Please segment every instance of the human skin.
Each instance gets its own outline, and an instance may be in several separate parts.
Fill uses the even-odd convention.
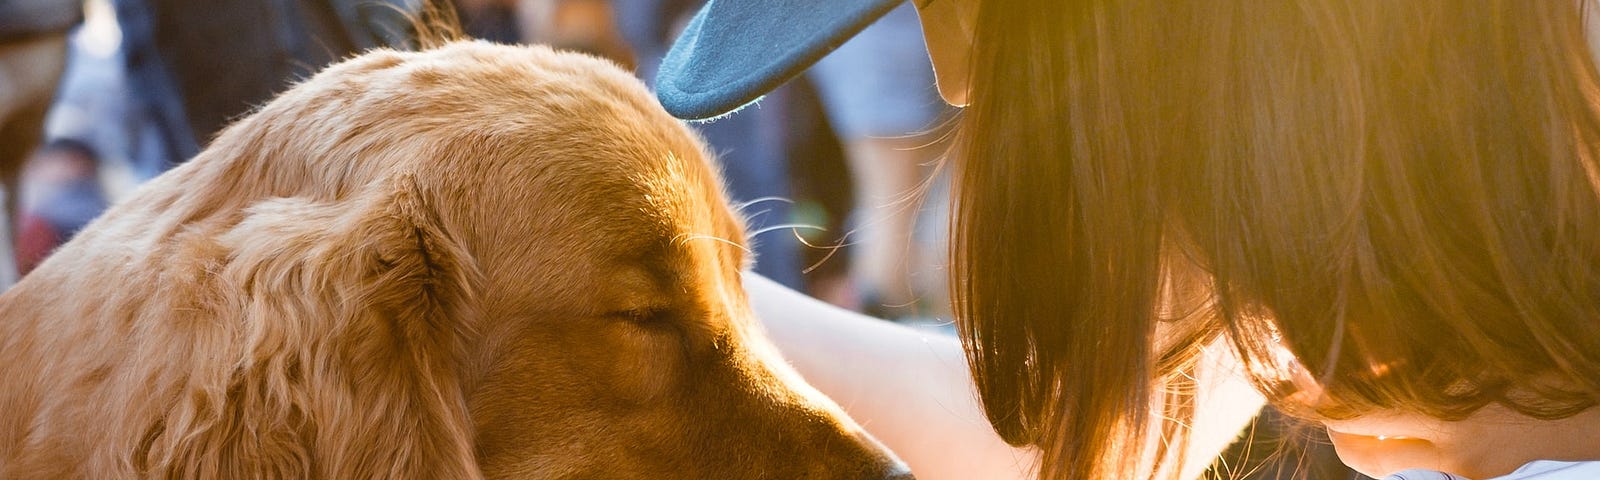
[[[806,381],[831,398],[864,428],[907,463],[919,480],[1010,479],[1034,478],[1037,450],[1011,447],[999,438],[982,413],[961,347],[954,337],[918,331],[901,325],[878,321],[824,303],[747,272],[743,280],[752,306],[773,342]],[[1262,400],[1244,380],[1237,361],[1227,354],[1232,349],[1209,347],[1198,375],[1201,394],[1180,479],[1196,479],[1260,408]]]
[[[934,68],[938,89],[945,102],[958,108],[968,104],[968,71],[972,38],[975,33],[977,4],[976,0],[915,0],[925,39]]]
[[[1326,422],[1330,437],[1342,460],[1349,466],[1366,475],[1378,478],[1406,469],[1421,468],[1443,471],[1475,479],[1489,478],[1507,474],[1530,461],[1539,460],[1577,461],[1600,460],[1600,409],[1590,409],[1568,418],[1556,420],[1541,420],[1521,415],[1500,405],[1489,405],[1461,421],[1445,421],[1419,414],[1394,411],[1375,412],[1351,420]]]

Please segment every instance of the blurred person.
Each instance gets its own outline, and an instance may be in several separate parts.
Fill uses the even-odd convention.
[[[633,68],[632,52],[613,22],[613,9],[609,0],[453,0],[464,30],[470,37],[504,43],[544,44],[561,49],[578,51],[609,59],[627,68]]]
[[[150,113],[150,122],[160,129],[165,148],[151,157],[136,159],[144,172],[158,173],[192,156],[227,123],[330,62],[371,47],[406,45],[410,13],[417,7],[406,0],[113,0],[117,21],[121,28],[128,83],[138,105]]]
[[[61,139],[50,142],[33,155],[24,171],[22,213],[18,222],[17,259],[19,271],[25,275],[46,258],[54,248],[69,239],[103,211],[107,206],[106,195],[101,189],[99,174],[99,156],[91,146],[75,140]]]
[[[1320,0],[1299,2],[1110,0],[1031,2],[1004,0],[918,0],[941,96],[965,107],[955,152],[952,290],[962,345],[830,308],[751,274],[746,279],[753,305],[791,363],[908,463],[920,478],[1197,478],[1262,399],[1329,432],[1343,462],[1369,476],[1402,479],[1600,479],[1600,227],[1600,75],[1591,49],[1590,2]],[[899,2],[710,0],[666,55],[656,87],[665,107],[682,118],[708,118],[748,102],[800,71]]]
[[[404,47],[410,44],[411,21],[421,3],[402,0],[111,0],[120,41],[112,51],[91,55],[74,53],[74,66],[65,82],[70,101],[58,108],[55,136],[89,147],[79,153],[97,154],[101,159],[124,162],[134,184],[150,179],[196,154],[209,139],[236,118],[329,63],[366,49],[382,46]],[[44,166],[57,174],[38,176],[30,189],[61,194],[41,196],[31,207],[28,262],[36,262],[76,230],[51,218],[54,211],[79,215],[93,205],[105,205],[104,193],[86,187],[99,179],[87,170]],[[106,70],[107,62],[117,62],[115,73]],[[44,160],[57,163],[61,155],[51,155]],[[85,175],[70,178],[69,171]]]
[[[506,44],[522,42],[522,28],[518,23],[518,0],[455,0],[453,4],[461,23],[462,31],[470,37]]]
[[[492,2],[513,4],[522,41],[531,44],[543,44],[563,49],[578,51],[610,59],[625,68],[634,69],[636,61],[631,46],[616,22],[614,0],[462,0],[469,3]]]
[[[109,0],[90,0],[85,3],[84,22],[69,34],[66,67],[45,123],[45,143],[68,141],[81,144],[87,152],[93,152],[106,178],[104,184],[112,195],[132,189],[135,174],[126,158],[143,146],[142,137],[146,130],[141,128],[150,123],[140,120],[140,111],[131,109],[121,47],[121,32],[116,23]],[[42,177],[23,174],[24,214],[30,205],[39,205],[25,193],[34,186],[28,183]],[[146,178],[155,174],[139,172]]]
[[[0,220],[0,289],[7,288],[17,280],[12,231],[18,197],[18,176],[24,161],[43,138],[43,124],[66,60],[66,35],[70,27],[78,23],[82,16],[82,0],[7,0],[0,4],[0,183],[4,189]]]

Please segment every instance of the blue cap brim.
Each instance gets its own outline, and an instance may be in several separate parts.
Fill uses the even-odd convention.
[[[709,0],[691,20],[664,57],[655,82],[659,100],[669,113],[683,119],[697,120],[713,118],[728,113],[752,102],[801,72],[898,5],[904,0]]]

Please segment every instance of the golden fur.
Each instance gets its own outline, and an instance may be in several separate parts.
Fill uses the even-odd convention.
[[[879,478],[894,474],[899,464],[778,360],[753,323],[739,282],[745,237],[694,134],[664,113],[636,80],[603,61],[541,48],[458,43],[419,53],[377,51],[330,67],[227,129],[198,157],[144,187],[82,232],[0,301],[0,478],[813,478]]]

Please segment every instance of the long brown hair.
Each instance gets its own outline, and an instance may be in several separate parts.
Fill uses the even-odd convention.
[[[1343,418],[1380,408],[1397,408],[1455,420],[1493,402],[1541,419],[1563,418],[1594,406],[1600,397],[1600,138],[1600,82],[1588,49],[1579,1],[1323,0],[1264,2],[1249,0],[982,0],[974,45],[971,105],[965,113],[959,159],[952,287],[960,329],[989,419],[1008,442],[1042,449],[1041,478],[1133,478],[1162,445],[1181,445],[1189,393],[1175,388],[1200,345],[1223,335],[1245,359],[1260,389],[1282,407],[1302,416]],[[1287,402],[1291,370],[1309,373],[1323,390],[1316,406]],[[1275,361],[1286,347],[1296,361]]]

